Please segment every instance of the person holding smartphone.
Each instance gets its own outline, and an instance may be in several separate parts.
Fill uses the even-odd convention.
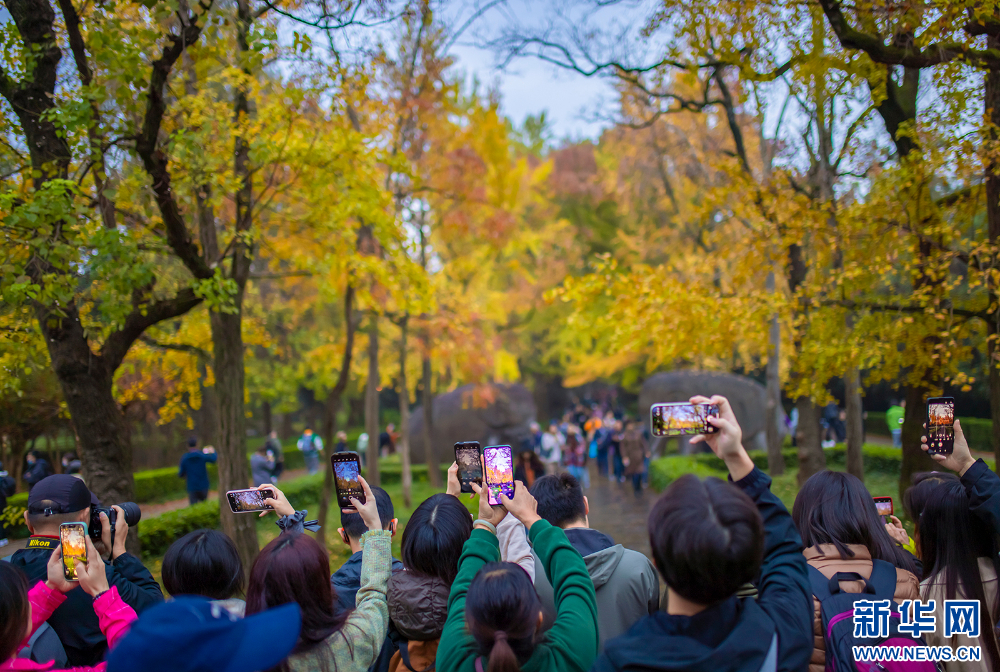
[[[57,547],[49,552],[46,564],[46,580],[37,582],[29,591],[29,578],[13,564],[0,562],[0,611],[7,617],[0,619],[0,670],[37,669],[48,669],[48,666],[14,658],[18,651],[26,646],[37,629],[51,617],[56,610],[66,603],[68,593],[79,589],[91,599],[103,633],[112,649],[127,632],[137,617],[136,612],[123,601],[116,587],[109,584],[103,561],[89,536],[85,536],[87,551],[87,562],[75,562],[77,581],[68,581],[65,576],[61,549]],[[98,663],[96,667],[74,668],[77,672],[104,669],[104,663]]]
[[[365,500],[351,497],[351,503],[369,530],[361,537],[362,555],[361,585],[354,610],[346,614],[336,607],[337,598],[330,580],[329,558],[326,549],[304,532],[303,521],[307,512],[295,510],[281,491],[272,485],[267,485],[276,495],[266,501],[280,517],[278,524],[283,532],[260,551],[250,571],[245,612],[249,616],[291,602],[297,603],[302,611],[302,627],[299,638],[286,663],[287,669],[295,672],[321,669],[338,670],[367,670],[378,658],[388,631],[387,585],[391,572],[391,533],[383,528],[378,509],[377,498],[363,477],[359,477]]]
[[[50,552],[59,546],[59,527],[64,522],[90,522],[92,505],[98,503],[83,481],[71,475],[60,474],[48,477],[36,484],[29,496],[25,522],[31,534],[27,546],[11,555],[11,563],[23,570],[32,583],[44,580]],[[116,506],[118,512],[114,541],[111,537],[110,524],[105,513],[100,516],[103,527],[102,542],[111,552],[106,565],[97,552],[93,556],[106,570],[108,583],[116,587],[123,601],[138,613],[163,601],[163,595],[159,585],[140,559],[126,551],[125,543],[129,528],[122,510]],[[56,608],[48,622],[63,644],[70,666],[96,665],[104,658],[108,645],[92,600],[83,589],[69,591],[65,601]]]

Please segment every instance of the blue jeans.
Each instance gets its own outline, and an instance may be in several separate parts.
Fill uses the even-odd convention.
[[[614,455],[614,475],[616,479],[620,481],[624,476],[624,466],[620,448],[616,448]]]
[[[892,444],[894,448],[902,448],[902,444],[901,437],[902,429],[891,429],[892,440]]]
[[[589,488],[590,485],[589,472],[585,466],[567,466],[566,468],[567,472],[577,479],[581,486],[585,489]]]
[[[312,475],[318,473],[319,469],[319,458],[318,453],[312,452],[314,453],[303,453],[308,474]]]
[[[607,476],[609,467],[608,451],[608,447],[601,448],[598,448],[597,455],[597,466],[598,474],[602,476]]]

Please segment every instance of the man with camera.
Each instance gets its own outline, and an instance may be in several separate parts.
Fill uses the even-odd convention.
[[[31,534],[26,548],[15,552],[9,561],[22,569],[32,583],[46,580],[48,559],[60,547],[59,530],[61,523],[86,522],[92,539],[103,542],[104,549],[110,549],[105,557],[108,586],[116,586],[122,599],[138,613],[163,601],[163,594],[158,584],[138,558],[125,551],[125,542],[130,522],[138,523],[139,509],[133,502],[99,509],[99,503],[83,481],[70,475],[61,474],[47,477],[36,484],[30,492],[25,521]],[[48,622],[63,644],[70,666],[93,666],[103,660],[108,646],[93,608],[93,599],[79,587],[66,594],[66,601],[54,611]]]

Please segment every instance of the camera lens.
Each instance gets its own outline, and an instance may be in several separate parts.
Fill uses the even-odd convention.
[[[141,511],[139,506],[133,502],[124,502],[119,504],[119,505],[123,511],[125,522],[131,527],[137,524],[141,518]]]

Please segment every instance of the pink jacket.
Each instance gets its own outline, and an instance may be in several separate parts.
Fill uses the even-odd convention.
[[[99,619],[101,630],[106,635],[110,649],[126,634],[137,617],[136,612],[121,599],[116,587],[112,586],[109,590],[94,601],[94,608]],[[22,648],[27,644],[30,637],[66,598],[61,592],[49,589],[44,581],[37,583],[28,593],[31,606],[31,631],[22,644]],[[0,672],[11,670],[50,671],[54,662],[38,663],[25,659],[12,658],[0,664]],[[103,662],[94,667],[72,668],[74,672],[103,672],[107,664]]]

